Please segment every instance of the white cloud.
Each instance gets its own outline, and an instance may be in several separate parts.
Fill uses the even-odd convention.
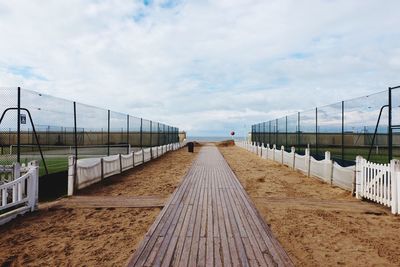
[[[244,1],[240,0],[208,1],[153,1],[148,7],[139,1],[118,0],[110,1],[54,1],[0,1],[0,86],[19,86],[78,101],[165,122],[189,130],[191,134],[226,134],[232,129],[240,129],[252,123],[285,115],[301,109],[305,109],[381,90],[399,83],[400,59],[400,20],[397,14],[400,5],[398,1],[334,1]],[[35,75],[28,76],[10,72],[9,67],[30,67]]]

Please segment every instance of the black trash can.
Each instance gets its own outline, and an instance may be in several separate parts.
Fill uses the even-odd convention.
[[[189,142],[187,143],[188,151],[189,152],[193,153],[194,151],[194,143],[193,142]]]

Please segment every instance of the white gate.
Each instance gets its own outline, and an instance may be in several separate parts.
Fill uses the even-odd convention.
[[[392,208],[392,213],[396,214],[400,213],[399,200],[400,202],[400,185],[399,181],[400,173],[400,161],[396,160],[392,160],[389,164],[381,164],[369,162],[365,159],[361,157],[357,157],[356,162],[357,175],[356,176],[356,184],[357,188],[356,193],[356,198],[364,198]]]

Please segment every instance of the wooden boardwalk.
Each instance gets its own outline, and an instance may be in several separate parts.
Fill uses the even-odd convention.
[[[128,266],[293,266],[292,262],[261,217],[236,177],[216,147],[212,145],[202,147],[198,157],[181,184],[171,197],[129,261]]]

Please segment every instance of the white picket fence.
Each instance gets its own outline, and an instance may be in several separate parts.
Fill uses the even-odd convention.
[[[8,170],[12,171],[12,174],[7,175],[8,178],[12,177],[12,180],[2,180],[0,187],[0,225],[6,223],[19,215],[36,209],[38,201],[38,186],[39,168],[37,162],[33,161],[26,166],[21,167],[17,164],[13,165],[13,169],[0,167],[0,170],[2,170],[3,174]]]
[[[340,187],[346,190],[353,191],[355,190],[355,166],[345,167],[341,166],[331,160],[329,151],[325,152],[325,156],[324,160],[318,160],[311,156],[308,149],[305,150],[305,155],[300,155],[295,152],[295,148],[291,146],[291,152],[286,152],[283,146],[278,150],[274,144],[272,148],[266,147],[262,144],[258,146],[245,141],[239,141],[235,144],[259,155],[260,157],[278,162],[283,165],[288,166],[293,169],[298,170],[308,176],[313,176],[333,185]]]
[[[76,160],[74,156],[69,156],[68,181],[68,195],[73,195],[75,191],[86,187],[113,175],[121,173],[127,170],[161,156],[167,152],[172,150],[176,150],[184,146],[186,142],[181,143],[174,143],[157,147],[147,148],[136,152],[132,152],[126,155],[120,154],[99,158],[89,158]]]
[[[391,208],[392,214],[400,214],[400,160],[393,160],[388,164],[380,164],[369,162],[365,159],[361,157],[357,157],[356,161],[357,171],[357,184],[356,197],[360,199],[364,198],[378,203]]]
[[[277,150],[275,144],[272,149],[261,144],[259,145],[246,141],[236,141],[235,144],[256,154],[263,158],[273,160],[287,166],[300,171],[309,176],[316,177],[328,183],[353,192],[360,199],[367,199],[373,201],[391,208],[392,214],[400,214],[400,160],[393,160],[388,164],[380,164],[369,162],[360,156],[356,157],[356,166],[343,167],[331,160],[329,151],[325,152],[325,156],[324,160],[317,160],[311,156],[307,148],[304,155],[299,155],[295,153],[295,148],[291,147],[291,152],[286,152],[283,146]]]

